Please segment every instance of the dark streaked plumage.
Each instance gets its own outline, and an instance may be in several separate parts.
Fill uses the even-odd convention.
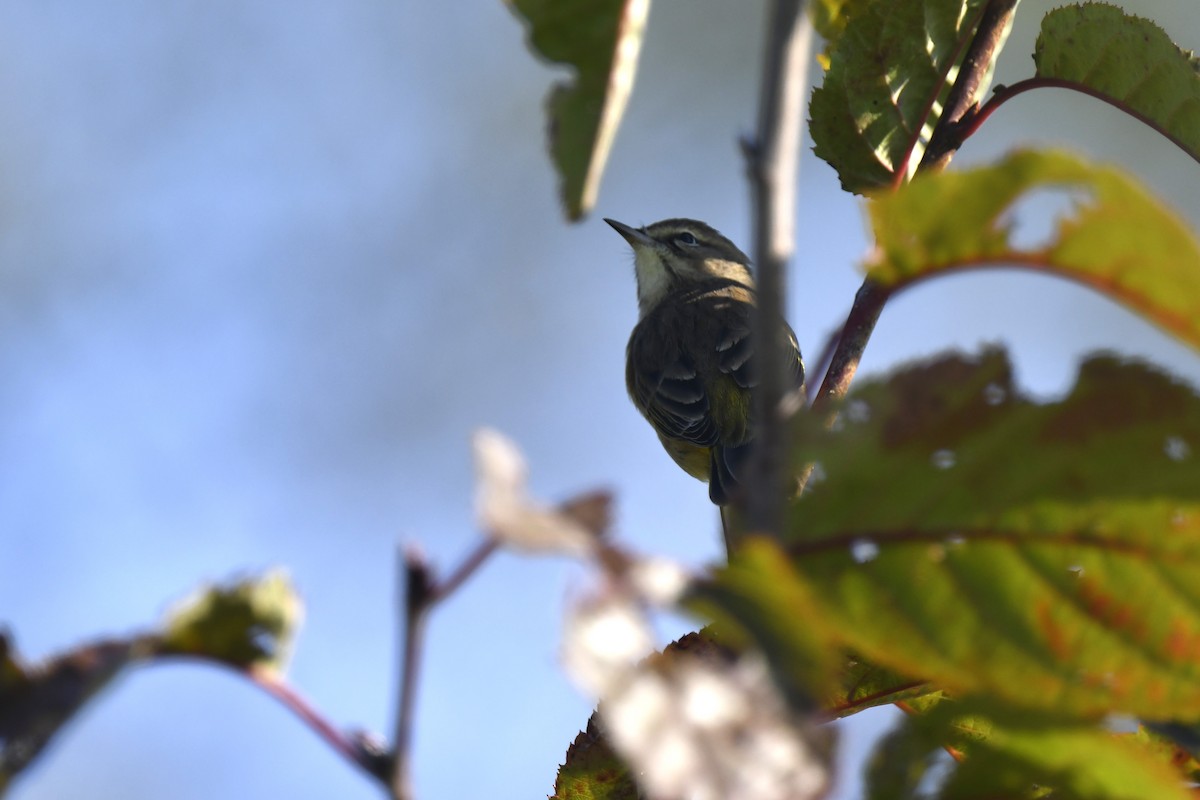
[[[634,247],[640,316],[627,348],[626,384],[634,403],[655,429],[668,454],[690,475],[709,482],[710,500],[719,505],[730,503],[738,490],[739,478],[754,432],[752,390],[756,384],[753,347],[750,334],[755,295],[749,260],[734,244],[705,223],[687,219],[668,219],[639,229],[606,219]],[[794,334],[788,329],[791,375],[795,388],[803,386],[803,366]]]

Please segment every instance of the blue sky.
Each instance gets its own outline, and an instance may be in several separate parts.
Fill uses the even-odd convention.
[[[306,597],[307,615],[291,673],[298,687],[339,724],[390,732],[395,683],[395,555],[398,542],[415,542],[445,567],[474,545],[469,434],[480,425],[496,426],[523,445],[536,491],[549,499],[604,485],[618,494],[618,535],[642,549],[701,565],[718,556],[717,520],[703,487],[674,468],[625,396],[622,356],[637,311],[628,249],[599,216],[640,224],[675,215],[702,218],[747,244],[748,196],[736,140],[753,122],[762,3],[660,2],[653,8],[641,72],[593,219],[572,227],[562,221],[544,148],[542,99],[557,73],[528,56],[520,26],[501,3],[146,2],[0,4],[0,490],[0,618],[31,659],[91,637],[137,630],[199,583],[285,565]],[[556,651],[562,613],[583,572],[570,562],[501,555],[432,618],[414,764],[420,797],[531,798],[548,794],[562,753],[591,710],[558,670]],[[268,699],[222,672],[192,665],[139,670],[101,697],[12,791],[19,800],[67,797],[379,797],[377,790]],[[996,270],[937,281],[900,296],[885,312],[862,368],[868,371],[954,346],[1008,343],[1022,384],[1045,396],[1067,387],[1080,354],[1100,347],[1147,355],[1196,381],[1197,356],[1121,308],[1066,282]],[[1196,215],[1197,164],[1114,111],[1082,97],[1053,93],[1014,100],[962,151],[957,164],[981,163],[1018,144],[1058,143],[1127,165],[1180,210]],[[861,210],[806,148],[797,228],[801,247],[789,293],[791,323],[811,359],[849,306],[866,244]],[[1025,0],[998,79],[1027,75],[1037,19],[1049,3]],[[1200,30],[1175,3],[1134,3],[1187,46],[1200,45]],[[853,750],[890,717],[883,711],[848,728],[842,739]],[[1052,206],[1032,203],[1022,224],[1037,226]],[[665,621],[664,638],[684,630],[683,622]]]

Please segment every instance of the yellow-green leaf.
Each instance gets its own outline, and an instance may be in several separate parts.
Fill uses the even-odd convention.
[[[290,654],[292,640],[302,615],[302,605],[287,576],[282,571],[274,571],[258,579],[248,579],[227,586],[207,587],[184,601],[168,615],[161,637],[161,651],[166,654],[188,654],[213,659],[240,669],[256,668],[282,672]]]
[[[578,220],[594,206],[602,173],[634,82],[649,0],[577,0],[568,4],[552,0],[508,0],[512,9],[528,22],[530,47],[549,61],[573,67],[573,80],[556,84],[547,101],[549,141],[553,159],[561,178],[561,195],[569,219]]]
[[[871,280],[896,289],[934,275],[974,267],[1014,266],[1068,277],[1123,303],[1195,347],[1200,347],[1200,242],[1186,224],[1131,177],[1112,167],[1095,165],[1063,152],[1019,151],[992,166],[920,176],[894,193],[878,195],[867,206],[877,246],[865,265]],[[1041,189],[1067,194],[1071,200],[1047,241],[1019,242],[1013,217],[1015,206]]]
[[[1075,84],[1080,89],[1099,96],[1139,116],[1171,139],[1194,158],[1200,159],[1200,63],[1192,52],[1179,48],[1160,27],[1149,20],[1126,14],[1118,7],[1103,3],[1085,3],[1054,9],[1044,17],[1034,56],[1038,77]]]
[[[1183,776],[1166,762],[1137,742],[1094,727],[1078,725],[1057,726],[1038,721],[1032,724],[1000,724],[990,726],[987,734],[974,743],[967,757],[951,776],[940,796],[946,800],[983,800],[1000,796],[1027,796],[1033,785],[1053,789],[1049,796],[1057,799],[1098,800],[1189,800],[1192,796],[1185,786]]]

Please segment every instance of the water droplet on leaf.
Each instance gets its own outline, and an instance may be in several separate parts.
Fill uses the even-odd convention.
[[[999,385],[994,383],[989,383],[985,388],[983,392],[985,401],[988,405],[995,406],[1004,402],[1007,397],[1007,393],[1005,389]]]
[[[870,419],[871,411],[869,404],[865,401],[861,400],[854,400],[848,404],[845,412],[850,421],[856,423],[865,423]]]
[[[1184,439],[1178,436],[1168,436],[1164,443],[1164,451],[1168,458],[1174,461],[1182,461],[1190,456],[1190,447]]]
[[[938,469],[948,469],[954,466],[956,462],[956,455],[952,450],[946,449],[941,449],[934,452],[931,456],[931,463]]]
[[[868,539],[856,539],[850,544],[851,555],[857,563],[865,563],[874,559],[879,554],[879,546],[874,542]]]

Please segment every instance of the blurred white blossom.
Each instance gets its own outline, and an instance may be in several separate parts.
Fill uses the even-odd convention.
[[[597,699],[603,731],[612,747],[621,755],[647,797],[695,800],[806,800],[824,797],[830,782],[824,751],[813,746],[813,722],[796,715],[781,699],[761,658],[750,654],[734,659],[707,647],[695,653],[683,647],[657,656],[649,610],[675,607],[691,581],[688,571],[672,560],[637,557],[599,538],[607,526],[608,496],[602,493],[583,495],[555,508],[530,499],[526,488],[527,466],[516,446],[499,432],[483,429],[474,436],[474,449],[478,480],[477,515],[484,530],[500,543],[523,550],[548,551],[583,557],[599,570],[599,588],[579,598],[568,610],[563,643],[563,661],[570,676],[586,691]]]
[[[523,457],[513,441],[493,430],[481,428],[474,436],[473,447],[477,476],[476,514],[480,525],[487,534],[504,545],[526,551],[559,553],[582,557],[592,552],[596,543],[596,534],[573,516],[534,501],[528,494],[526,486],[527,468]]]
[[[792,712],[780,697],[761,658],[749,654],[733,660],[679,650],[651,657],[653,643],[646,611],[649,598],[639,595],[642,586],[656,587],[664,580],[627,580],[631,574],[674,575],[657,562],[633,562],[594,595],[581,599],[569,613],[564,638],[564,660],[568,671],[580,686],[599,699],[598,707],[606,737],[630,767],[643,791],[651,798],[687,798],[691,800],[801,800],[825,796],[830,778],[825,758],[813,745],[812,724]]]

